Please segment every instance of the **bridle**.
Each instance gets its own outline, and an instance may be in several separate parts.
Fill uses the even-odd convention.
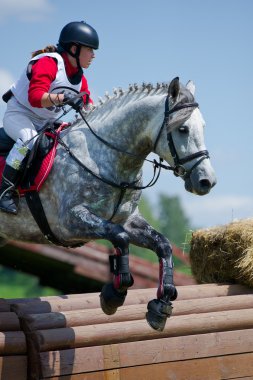
[[[177,152],[172,135],[172,131],[167,131],[167,140],[172,157],[174,162],[174,166],[161,165],[166,169],[173,170],[174,176],[179,176],[185,179],[190,176],[193,170],[205,159],[209,158],[209,152],[206,150],[202,150],[187,156],[180,158]],[[164,128],[168,128],[169,122],[169,118],[171,114],[185,108],[194,108],[198,107],[198,102],[191,102],[179,104],[171,109],[169,107],[169,96],[167,96],[165,104],[165,114],[163,122],[156,139],[154,145],[154,151],[155,153],[160,138]],[[199,157],[199,159],[188,171],[184,166],[184,164],[193,160]]]
[[[168,131],[167,136],[168,143],[174,162],[174,166],[166,165],[162,164],[163,159],[160,157],[158,162],[154,159],[152,161],[146,158],[144,160],[153,163],[154,173],[152,179],[146,186],[138,186],[139,179],[132,182],[127,182],[117,183],[94,172],[83,163],[78,158],[63,141],[60,136],[57,137],[58,141],[68,153],[76,163],[97,179],[111,186],[121,190],[118,201],[115,207],[112,215],[109,220],[112,220],[118,209],[123,199],[125,193],[127,189],[142,190],[152,186],[156,183],[160,175],[161,169],[172,170],[174,175],[182,177],[184,179],[189,177],[194,168],[200,164],[204,159],[209,158],[209,154],[207,150],[203,150],[187,156],[183,158],[179,157],[172,137],[172,133]],[[169,95],[168,95],[165,102],[165,110],[164,119],[155,142],[153,151],[155,151],[163,130],[169,123],[169,116],[175,112],[185,108],[194,108],[198,107],[198,103],[195,102],[178,104],[170,110],[169,107]],[[78,111],[81,117],[93,135],[101,142],[110,148],[124,154],[134,157],[141,157],[140,155],[125,151],[124,151],[113,144],[105,140],[94,131],[86,119],[81,111]],[[196,158],[200,158],[188,171],[183,165],[187,162],[191,161]]]

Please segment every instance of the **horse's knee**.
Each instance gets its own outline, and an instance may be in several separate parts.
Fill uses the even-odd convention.
[[[164,241],[160,242],[160,243],[157,249],[156,248],[156,253],[159,259],[161,258],[168,259],[166,260],[171,259],[172,261],[172,257],[173,251],[172,246],[168,239],[166,238],[164,238]]]
[[[123,255],[124,254],[128,254],[128,249],[130,241],[129,235],[124,231],[120,231],[122,232],[117,233],[111,240],[115,248],[120,248]]]

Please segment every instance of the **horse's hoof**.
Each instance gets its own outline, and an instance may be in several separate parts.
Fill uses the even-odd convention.
[[[110,315],[115,314],[117,310],[117,308],[123,305],[127,294],[127,290],[123,293],[118,292],[114,287],[112,282],[103,286],[100,296],[100,304],[102,309],[105,314]]]
[[[149,325],[155,330],[159,331],[163,331],[168,317],[170,317],[172,313],[172,309],[173,309],[172,305],[169,301],[168,303],[164,301],[157,299],[151,300],[148,304],[147,308],[148,310],[146,314],[146,319]]]

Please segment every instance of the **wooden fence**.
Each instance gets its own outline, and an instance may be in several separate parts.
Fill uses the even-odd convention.
[[[99,306],[99,293],[56,296],[35,299],[0,299],[0,366],[1,380],[36,380],[40,379],[63,380],[155,380],[212,380],[241,379],[248,380],[253,378],[253,290],[240,285],[218,284],[178,286],[179,297],[173,304],[173,315],[168,319],[163,332],[157,332],[148,325],[145,319],[147,301],[155,298],[156,288],[129,290],[125,304],[112,316],[104,315]]]

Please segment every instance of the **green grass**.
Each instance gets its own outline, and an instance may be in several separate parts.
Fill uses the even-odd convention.
[[[0,298],[30,298],[35,297],[55,295],[60,294],[58,290],[48,287],[44,287],[40,286],[39,281],[37,277],[20,272],[0,266]]]
[[[37,297],[54,295],[59,294],[56,290],[46,287],[42,288],[40,286],[38,290],[37,286],[35,289],[27,289],[26,287],[17,285],[12,285],[4,284],[0,282],[0,297],[3,298],[30,298]]]

